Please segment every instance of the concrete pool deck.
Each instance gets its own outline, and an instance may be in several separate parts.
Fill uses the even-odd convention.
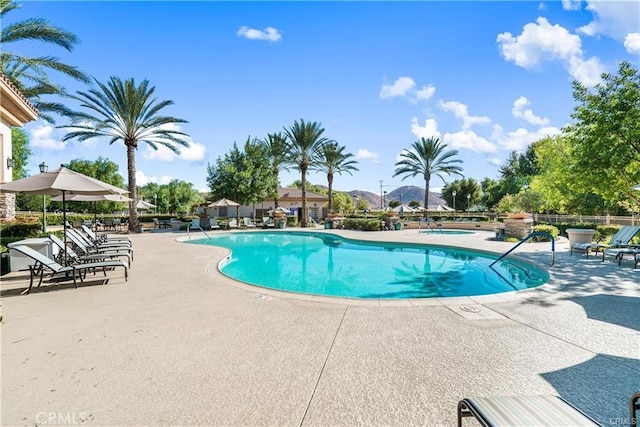
[[[556,244],[556,264],[551,267],[550,243],[527,243],[514,253],[546,267],[552,279],[537,289],[491,296],[429,300],[367,301],[299,296],[242,285],[218,273],[216,264],[229,253],[221,248],[176,242],[186,233],[163,232],[132,235],[136,256],[126,283],[120,271],[108,272],[109,284],[92,275],[77,291],[70,284],[46,285],[28,295],[18,295],[28,284],[28,274],[17,272],[2,276],[2,425],[67,424],[122,425],[300,425],[305,426],[398,425],[455,426],[457,401],[468,396],[558,394],[604,425],[629,424],[628,402],[632,392],[640,390],[640,270],[596,257],[570,256],[566,239]],[[486,240],[492,233],[468,235],[419,234],[416,230],[361,232],[321,230],[359,239],[449,244],[503,253],[514,244]],[[476,314],[463,310],[462,306],[480,309]]]

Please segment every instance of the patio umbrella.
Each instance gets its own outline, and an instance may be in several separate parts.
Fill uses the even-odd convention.
[[[94,222],[97,232],[97,207],[95,202],[100,201],[124,202],[128,202],[132,200],[130,198],[120,194],[106,194],[102,195],[90,194],[74,194],[67,197],[65,201],[75,201],[79,202],[94,201]],[[62,195],[52,197],[51,201],[63,201]]]
[[[151,209],[156,207],[157,206],[143,200],[139,200],[137,204],[136,203],[136,208],[140,210],[146,210]]]
[[[0,193],[20,193],[42,195],[61,196],[63,205],[63,226],[66,232],[66,200],[70,197],[76,195],[122,195],[128,191],[61,166],[60,168],[52,171],[42,173],[7,183],[3,183],[0,189]],[[65,232],[65,245],[67,244]]]
[[[280,206],[268,211],[269,214],[272,215],[275,213],[279,213],[287,215],[291,214],[291,211],[283,207]]]
[[[234,201],[226,199],[227,198],[222,198],[208,205],[208,207],[212,207],[216,208],[225,207],[236,206],[237,208],[237,216],[239,216],[239,208],[240,204]]]

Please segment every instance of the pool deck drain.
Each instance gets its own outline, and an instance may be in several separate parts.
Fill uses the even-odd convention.
[[[468,304],[464,305],[445,305],[448,309],[462,317],[468,320],[496,320],[507,319],[506,317],[484,305],[478,304]]]

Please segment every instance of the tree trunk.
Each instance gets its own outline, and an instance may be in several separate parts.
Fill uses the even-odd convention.
[[[135,145],[127,145],[127,156],[128,178],[129,197],[132,199],[129,203],[129,232],[138,232],[138,219],[136,207],[137,202],[136,185],[136,175],[135,152]]]
[[[278,192],[277,192],[279,184],[279,169],[275,167],[274,172],[276,184],[276,194],[274,198],[274,208],[276,208],[280,205],[277,204],[279,203],[278,198]]]
[[[424,207],[426,211],[428,208],[428,204],[430,185],[430,179],[426,178],[425,179],[425,188],[424,203]]]
[[[328,205],[328,213],[333,213],[332,192],[333,178],[334,178],[332,173],[328,173],[327,175],[328,185],[328,194],[329,198]]]
[[[302,210],[301,223],[301,227],[306,228],[307,226],[307,221],[308,217],[307,213],[306,192],[306,177],[307,169],[306,164],[300,167],[301,173],[301,181],[302,203]]]

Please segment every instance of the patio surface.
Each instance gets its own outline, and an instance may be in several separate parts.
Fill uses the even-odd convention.
[[[2,425],[69,424],[109,425],[320,426],[386,425],[391,426],[455,426],[457,401],[468,396],[558,394],[604,425],[629,424],[628,402],[632,392],[640,390],[640,269],[634,270],[629,262],[620,267],[610,257],[604,264],[599,257],[569,256],[567,239],[558,241],[555,267],[551,265],[550,243],[527,243],[514,254],[545,266],[552,276],[550,283],[536,289],[493,296],[429,300],[369,301],[302,296],[246,286],[219,274],[216,264],[229,253],[225,249],[177,242],[185,233],[164,231],[131,236],[136,254],[127,283],[121,271],[109,272],[107,285],[97,276],[88,276],[86,284],[74,289],[72,284],[48,285],[23,296],[17,295],[28,285],[28,274],[19,271],[2,277]],[[447,244],[503,252],[514,244],[486,240],[492,233],[469,235],[420,234],[415,230],[381,232],[338,232],[354,238]],[[464,312],[460,306],[475,306],[479,313]],[[468,418],[464,425],[478,425]]]

